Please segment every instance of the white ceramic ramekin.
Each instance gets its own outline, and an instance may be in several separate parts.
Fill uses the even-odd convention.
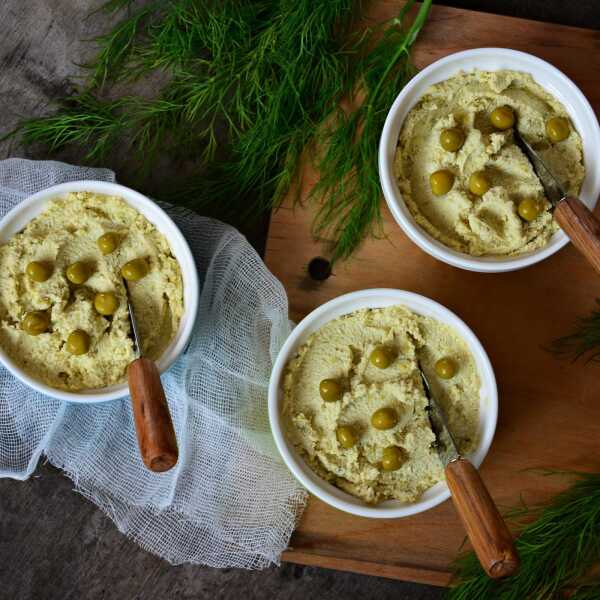
[[[198,276],[194,259],[187,242],[178,228],[168,215],[154,202],[145,196],[129,188],[115,183],[95,181],[74,181],[50,187],[25,199],[7,213],[0,223],[0,244],[7,242],[13,235],[20,231],[45,208],[49,200],[70,192],[86,191],[101,194],[118,196],[146,217],[168,240],[172,253],[180,265],[183,281],[184,311],[178,331],[163,354],[157,362],[157,367],[161,373],[170,367],[186,346],[193,329],[198,307],[199,295]],[[46,395],[73,402],[96,402],[116,399],[128,394],[127,382],[96,389],[70,392],[51,387],[35,379],[16,365],[0,346],[0,361],[11,373],[32,388]]]
[[[590,208],[594,207],[600,194],[600,126],[593,110],[586,98],[576,85],[560,71],[549,63],[527,53],[501,48],[480,48],[451,54],[433,63],[421,71],[405,86],[392,105],[385,123],[380,142],[379,155],[379,172],[384,195],[391,212],[397,222],[411,240],[427,253],[448,264],[468,270],[482,272],[501,272],[519,269],[536,263],[555,253],[567,244],[569,238],[561,231],[556,233],[546,247],[514,257],[476,257],[453,250],[436,240],[416,224],[400,193],[393,171],[393,163],[400,131],[407,114],[431,85],[445,80],[462,71],[508,69],[530,73],[536,81],[563,104],[582,139],[586,172],[580,196],[581,200]]]
[[[327,482],[314,473],[287,438],[281,414],[283,395],[282,383],[285,366],[309,335],[333,319],[359,309],[386,307],[400,304],[419,314],[432,317],[453,327],[465,341],[473,355],[481,381],[480,396],[479,444],[469,457],[475,466],[479,466],[485,458],[494,436],[497,419],[498,403],[496,381],[490,361],[483,347],[469,327],[458,317],[442,305],[418,294],[394,289],[369,289],[343,295],[328,302],[313,311],[298,324],[286,341],[277,358],[271,376],[268,395],[269,418],[272,432],[279,451],[285,463],[300,483],[321,500],[339,509],[359,516],[377,518],[399,518],[422,512],[435,506],[449,498],[450,494],[446,482],[440,482],[428,490],[415,502],[406,504],[396,501],[387,501],[377,505],[369,505]]]

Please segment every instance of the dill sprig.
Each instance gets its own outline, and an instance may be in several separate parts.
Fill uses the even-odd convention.
[[[110,102],[102,102],[88,92],[59,101],[60,110],[57,115],[38,119],[30,119],[21,125],[22,138],[25,144],[40,142],[46,145],[50,153],[69,145],[75,145],[87,149],[86,158],[89,163],[102,162],[110,153],[112,148],[120,138],[126,119],[123,110],[125,105],[133,101],[129,98],[124,98]]]
[[[594,585],[592,584],[579,587],[573,594],[568,597],[568,600],[598,600],[600,597],[600,583]]]
[[[600,308],[593,310],[590,315],[579,319],[576,324],[575,329],[572,333],[556,340],[550,345],[549,350],[558,356],[564,358],[569,358],[576,360],[582,357],[586,357],[587,361],[600,361]],[[595,301],[600,306],[600,298]]]
[[[108,81],[116,79],[116,75],[121,72],[132,54],[136,38],[139,32],[145,29],[144,19],[153,14],[159,3],[152,3],[134,12],[128,19],[117,25],[113,31],[105,35],[95,38],[101,49],[93,62],[83,65],[91,71],[89,86],[90,89],[101,87]],[[130,0],[112,0],[104,5],[99,9],[109,13],[116,12],[130,4]]]
[[[71,144],[82,149],[85,162],[97,164],[106,160],[114,147],[125,148],[141,167],[139,172],[146,175],[161,155],[168,154],[193,159],[196,175],[173,183],[158,197],[199,211],[210,205],[225,217],[251,218],[278,205],[298,185],[301,157],[311,156],[322,177],[309,198],[318,203],[314,233],[330,238],[332,260],[348,257],[380,219],[380,191],[377,162],[378,140],[387,111],[396,95],[414,72],[408,54],[428,15],[432,0],[422,2],[412,23],[409,14],[415,0],[408,0],[396,18],[382,27],[365,28],[366,0],[275,0],[155,0],[137,9],[129,0],[110,0],[103,8],[109,12],[126,9],[128,16],[109,33],[98,38],[99,53],[89,65],[87,85],[76,95],[60,102],[57,114],[24,121],[19,128],[26,144],[43,143],[54,153]],[[110,94],[115,83],[142,79],[158,71],[168,74],[168,79],[153,98]],[[352,109],[340,110],[341,101]]]
[[[378,43],[368,52],[363,52],[355,67],[360,79],[361,86],[359,92],[364,94],[364,99],[357,109],[348,114],[338,109],[335,123],[326,127],[324,134],[319,137],[320,145],[326,149],[323,157],[316,163],[321,176],[311,192],[311,198],[322,200],[314,225],[314,232],[319,235],[329,235],[337,240],[333,249],[332,260],[349,257],[356,247],[358,240],[363,239],[374,222],[380,224],[379,202],[380,192],[376,149],[387,113],[398,92],[415,72],[409,60],[409,51],[427,18],[429,7],[425,2],[407,33],[403,29],[404,18],[411,6],[410,2],[405,4],[397,18],[389,23]]]
[[[521,526],[520,535],[516,541],[516,547],[521,559],[521,568],[517,574],[504,580],[493,580],[486,575],[474,554],[469,554],[456,562],[457,584],[449,590],[449,600],[521,600],[525,599],[552,600],[567,588],[574,592],[571,598],[577,600],[600,599],[600,584],[585,579],[586,573],[600,558],[600,474],[578,473],[572,486],[552,499],[548,505],[527,510],[530,522]]]

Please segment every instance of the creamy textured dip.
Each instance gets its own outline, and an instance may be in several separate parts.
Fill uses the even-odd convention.
[[[443,468],[433,444],[435,439],[426,410],[427,402],[416,365],[417,356],[430,381],[434,394],[446,411],[450,427],[462,452],[470,452],[477,443],[480,383],[473,358],[466,344],[452,328],[433,319],[415,314],[401,305],[386,308],[360,310],[331,321],[310,336],[287,366],[284,377],[284,421],[288,436],[315,472],[335,485],[369,503],[392,499],[411,502],[444,477]],[[386,430],[375,429],[370,422],[373,412],[385,407],[393,408],[399,416],[397,426]],[[343,382],[344,392],[340,400],[326,403],[320,396],[319,383],[329,377]],[[402,449],[403,463],[398,470],[385,472],[381,467],[383,448],[397,446]],[[392,350],[395,359],[387,369],[380,369],[370,363],[372,349],[382,345]],[[348,449],[342,448],[335,435],[339,425],[351,425],[359,435],[356,445]],[[436,376],[434,365],[441,358],[451,358],[458,367],[453,379],[443,380]]]
[[[153,360],[160,356],[178,329],[183,309],[182,282],[179,265],[171,253],[167,240],[145,217],[118,197],[79,192],[64,195],[50,201],[46,209],[8,242],[0,246],[0,344],[5,352],[30,375],[53,387],[72,390],[103,387],[123,380],[128,365],[134,358],[125,292],[120,273],[121,266],[130,260],[142,257],[148,261],[149,271],[144,278],[129,283],[133,306],[140,329],[144,352]],[[50,330],[37,336],[29,335],[20,326],[25,313],[34,310],[47,311],[50,317]],[[102,316],[95,309],[93,303],[95,292],[114,292],[119,302],[117,311],[110,317]],[[84,355],[71,355],[65,347],[68,336],[73,330],[82,330],[90,336],[90,350]],[[91,266],[92,276],[81,285],[70,284],[65,274],[66,268],[78,260]],[[51,265],[52,275],[44,282],[33,282],[24,272],[29,261],[39,261]],[[98,247],[97,239],[108,231],[118,234],[119,244],[114,252],[103,256]]]
[[[570,134],[563,142],[551,143],[546,134],[546,122],[553,117],[569,118],[563,105],[525,73],[506,70],[488,72],[476,71],[463,73],[430,87],[406,118],[401,131],[395,161],[395,172],[401,193],[416,222],[435,238],[453,249],[473,255],[514,255],[544,247],[558,227],[553,218],[541,184],[526,157],[513,140],[512,129],[497,131],[490,123],[489,116],[494,109],[503,106],[510,106],[516,115],[520,133],[540,154],[572,195],[579,192],[585,174],[581,139],[570,122]],[[432,194],[429,182],[430,174],[441,169],[451,170],[455,177],[453,188],[441,198]],[[462,129],[466,137],[463,146],[456,152],[444,151],[439,142],[442,130],[454,127]],[[516,206],[526,197],[538,200],[544,208],[538,217],[528,223],[519,217]],[[470,174],[485,170],[492,187],[480,198],[467,191]]]

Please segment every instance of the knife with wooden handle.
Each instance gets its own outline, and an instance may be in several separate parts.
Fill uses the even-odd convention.
[[[513,130],[515,140],[530,162],[544,189],[546,195],[553,207],[555,219],[576,247],[589,262],[598,274],[600,274],[600,223],[587,206],[583,204],[579,198],[570,196],[542,158],[521,135],[516,127]]]
[[[447,425],[447,421],[443,410],[432,394],[431,388],[425,374],[419,365],[420,374],[425,392],[428,399],[428,411],[431,427],[436,437],[436,449],[445,468],[446,481],[451,493],[454,504],[476,554],[485,572],[492,578],[501,578],[515,574],[519,569],[520,561],[512,536],[498,510],[477,470],[468,459],[460,455],[454,439]]]
[[[137,355],[136,359],[128,366],[127,374],[138,443],[142,459],[147,468],[155,472],[163,472],[169,470],[178,462],[178,448],[174,428],[158,370],[155,363],[142,355],[140,335],[129,293],[127,282],[124,279],[131,327]]]

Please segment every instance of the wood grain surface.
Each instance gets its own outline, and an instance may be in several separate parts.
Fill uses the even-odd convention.
[[[585,205],[576,197],[565,197],[557,205],[555,211],[555,219],[571,240],[574,245],[590,263],[598,275],[600,275],[600,223]]]
[[[495,370],[500,392],[499,420],[495,439],[480,472],[500,509],[519,504],[521,495],[529,504],[544,501],[567,484],[559,477],[544,477],[531,469],[542,467],[587,470],[600,469],[600,388],[598,366],[559,361],[542,347],[572,329],[576,317],[589,313],[600,293],[600,279],[586,260],[570,245],[552,257],[528,269],[506,274],[477,274],[453,268],[426,255],[405,236],[384,207],[384,230],[381,239],[367,241],[350,261],[336,266],[333,276],[321,283],[312,282],[305,274],[308,262],[323,251],[323,239],[316,243],[309,232],[313,211],[310,206],[292,208],[289,202],[272,215],[266,255],[267,265],[285,286],[289,297],[291,318],[297,320],[327,300],[347,292],[372,287],[400,288],[423,294],[454,310],[474,331],[487,350]],[[422,514],[398,520],[374,520],[347,515],[312,498],[283,558],[288,561],[442,585],[450,583],[450,564],[458,554],[465,538],[465,531],[450,501]],[[420,68],[452,52],[483,46],[500,46],[526,51],[551,62],[573,79],[599,113],[600,101],[600,37],[599,32],[436,6],[415,47],[414,60]],[[391,0],[378,3],[372,19],[381,20],[394,16],[402,2]],[[317,175],[305,169],[303,198]]]
[[[157,366],[153,361],[147,358],[141,357],[132,362],[128,367],[127,374],[137,438],[141,456],[146,467],[155,472],[164,472],[170,470],[178,461],[178,448],[174,428]]]
[[[518,571],[520,560],[515,548],[511,534],[488,491],[478,471],[471,462],[464,458],[460,458],[449,463],[446,467],[445,472],[447,483],[452,495],[452,499],[458,514],[463,523],[471,544],[482,566],[488,575],[493,578],[501,578],[513,575]]]

